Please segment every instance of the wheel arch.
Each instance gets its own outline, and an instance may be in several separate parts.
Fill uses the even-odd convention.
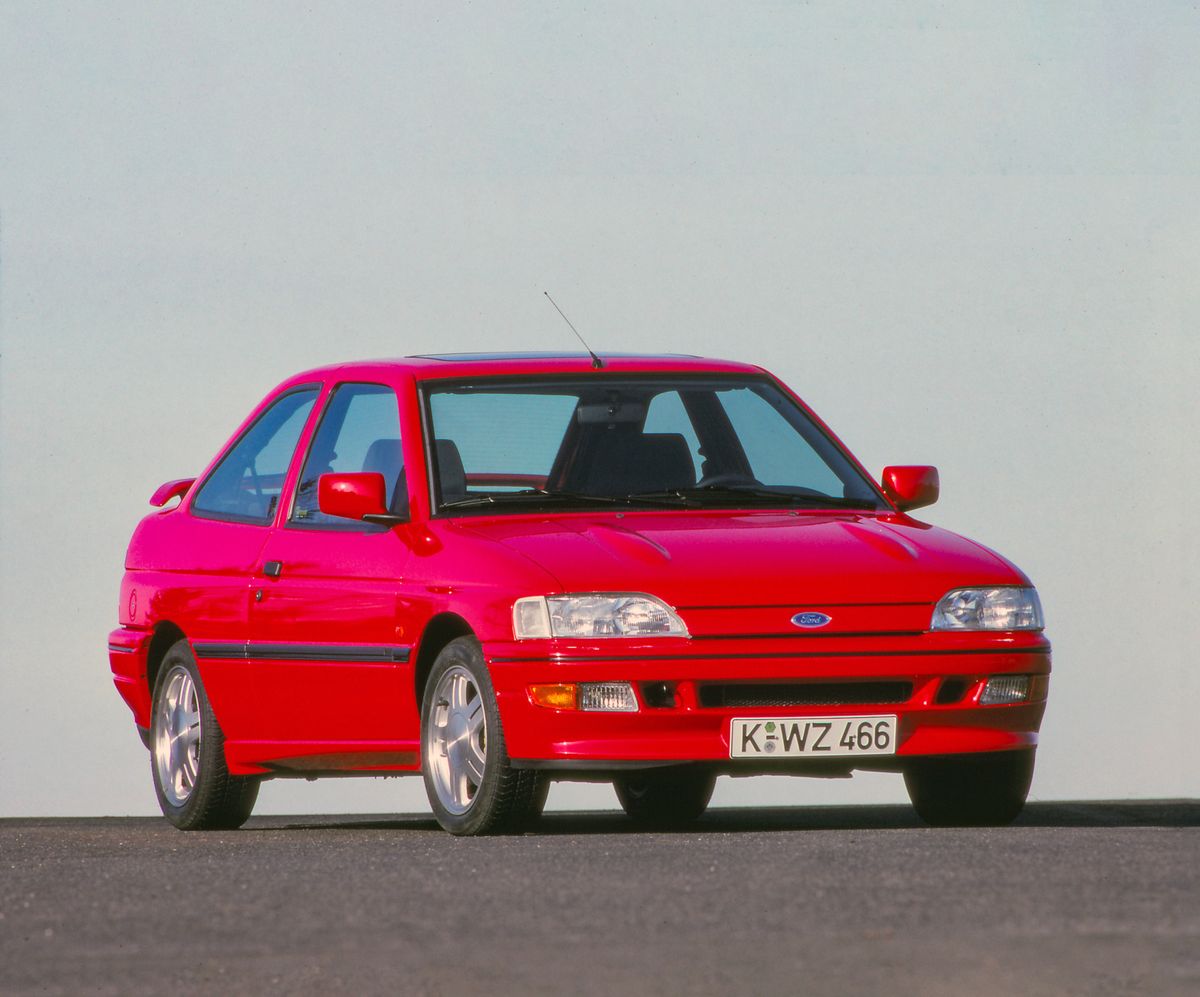
[[[155,684],[163,661],[169,649],[180,640],[186,639],[186,636],[180,627],[171,621],[164,620],[156,624],[147,653],[146,670],[146,679],[150,700],[153,701]]]
[[[465,636],[475,636],[475,631],[463,616],[449,611],[439,613],[432,617],[422,632],[413,669],[414,695],[419,713],[423,699],[425,685],[437,656],[450,641]]]

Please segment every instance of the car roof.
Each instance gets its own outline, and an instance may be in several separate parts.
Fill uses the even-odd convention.
[[[384,378],[402,373],[420,380],[488,376],[504,376],[621,373],[709,373],[762,374],[763,368],[747,363],[679,354],[600,353],[602,369],[595,368],[590,354],[582,352],[499,352],[430,354],[339,363],[313,369],[288,379],[289,384],[309,379],[342,378]]]

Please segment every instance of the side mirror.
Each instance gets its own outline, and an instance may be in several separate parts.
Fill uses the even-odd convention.
[[[377,472],[331,473],[319,475],[318,484],[318,505],[321,512],[333,516],[385,525],[393,525],[406,521],[405,517],[389,514],[386,505],[386,487],[383,475]]]
[[[937,468],[932,466],[887,466],[882,473],[882,487],[885,494],[899,510],[904,512],[933,504],[939,498],[940,484]]]
[[[156,507],[162,507],[175,498],[183,496],[197,479],[193,478],[171,480],[160,486],[153,494],[150,500],[150,505]]]

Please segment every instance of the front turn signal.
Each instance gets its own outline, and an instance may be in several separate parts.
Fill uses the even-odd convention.
[[[563,710],[574,710],[578,708],[578,690],[575,684],[541,684],[529,686],[529,694],[533,704],[549,708]]]

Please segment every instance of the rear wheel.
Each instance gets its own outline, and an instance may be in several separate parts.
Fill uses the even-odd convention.
[[[422,767],[427,794],[436,819],[444,829],[455,835],[475,835],[519,830],[539,814],[545,799],[544,782],[535,771],[514,769],[510,764],[493,688],[480,645],[474,638],[464,637],[451,641],[437,656],[426,684],[422,709]]]
[[[150,736],[153,781],[162,813],[173,825],[184,830],[233,829],[241,826],[249,817],[257,797],[260,779],[229,775],[224,758],[224,736],[212,710],[187,640],[180,640],[169,649],[161,665],[154,689]]]
[[[912,804],[923,821],[934,826],[999,826],[1011,823],[1021,812],[1031,783],[1034,765],[1034,750],[1024,750],[989,754],[916,759],[904,772],[905,782]]]
[[[618,777],[613,781],[617,797],[628,816],[642,825],[666,827],[681,826],[696,820],[707,809],[715,784],[715,773],[703,767],[670,767],[635,771]]]

